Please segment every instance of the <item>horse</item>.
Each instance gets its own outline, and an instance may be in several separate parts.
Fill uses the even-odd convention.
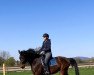
[[[30,49],[26,50],[21,50],[23,51],[18,50],[19,54],[19,57],[21,65],[20,67],[23,69],[25,68],[25,64],[28,62],[30,64],[32,72],[34,75],[45,75],[44,70],[44,68],[41,62],[41,55],[37,54],[35,50],[34,52],[34,49]],[[50,74],[54,74],[58,72],[59,71],[60,71],[60,75],[68,75],[68,69],[70,65],[74,66],[75,68],[75,74],[78,75],[79,75],[79,71],[76,61],[72,58],[68,58],[60,56],[56,57],[55,58],[57,64],[52,66],[49,66],[49,68]]]

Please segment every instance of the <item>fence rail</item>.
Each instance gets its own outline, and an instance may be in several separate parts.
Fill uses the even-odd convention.
[[[25,69],[21,69],[20,67],[5,67],[6,69],[6,71],[20,71],[27,70],[31,70],[31,67],[30,66],[26,66]],[[94,67],[94,65],[81,65],[77,67],[84,67],[82,68],[86,67],[87,68]],[[3,67],[0,67],[0,72],[3,72]],[[71,69],[71,66],[70,67]]]
[[[28,66],[26,67],[24,68],[26,69],[22,69],[19,67],[6,67],[6,71],[21,71],[26,70],[30,70],[32,69]],[[3,68],[1,66],[0,68],[0,72],[3,72]]]

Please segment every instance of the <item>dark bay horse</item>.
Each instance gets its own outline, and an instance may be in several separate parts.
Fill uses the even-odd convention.
[[[24,51],[26,50],[21,51],[19,50],[20,57],[18,58],[20,58],[21,68],[25,68],[25,65],[28,61],[29,65],[30,63],[31,69],[34,75],[46,75],[44,73],[44,69],[42,64],[41,63],[41,56],[34,51],[34,49],[27,49],[29,50]],[[74,66],[75,68],[75,74],[78,75],[79,75],[79,71],[76,61],[72,58],[67,58],[59,56],[54,58],[56,58],[57,65],[51,66],[49,68],[50,74],[53,74],[58,72],[59,70],[60,72],[60,74],[63,75],[68,75],[68,69],[70,65]]]

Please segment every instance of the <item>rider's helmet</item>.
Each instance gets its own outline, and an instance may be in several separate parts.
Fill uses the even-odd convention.
[[[44,32],[43,37],[48,37],[49,39],[49,34],[45,33]]]

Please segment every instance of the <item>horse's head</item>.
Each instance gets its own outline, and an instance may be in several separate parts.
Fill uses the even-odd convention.
[[[21,50],[18,51],[20,55],[19,57],[22,70],[24,67],[25,69],[25,65],[27,61],[27,51],[19,51]]]
[[[32,49],[28,49],[27,51],[23,50],[23,51],[18,50],[18,51],[20,55],[19,57],[22,70],[24,67],[25,69],[25,65],[28,61],[29,63],[33,61],[35,55],[35,51]]]

